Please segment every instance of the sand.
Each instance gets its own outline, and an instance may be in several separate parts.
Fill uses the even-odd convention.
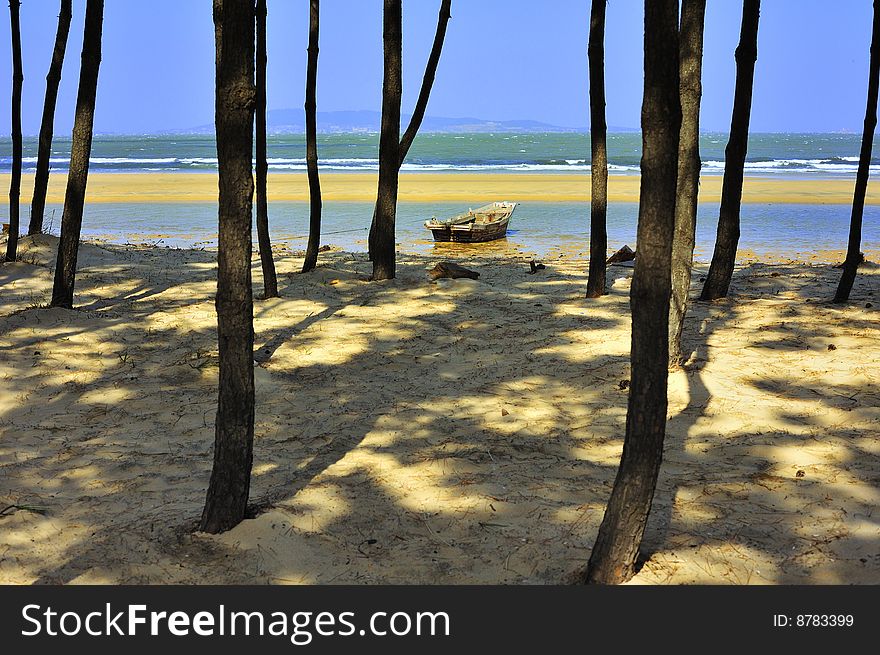
[[[323,253],[318,271],[300,275],[301,257],[279,248],[280,298],[255,303],[257,412],[252,497],[262,512],[220,537],[194,533],[210,471],[217,378],[213,252],[84,244],[74,310],[48,309],[54,238],[22,239],[24,261],[0,267],[0,508],[21,504],[0,516],[0,583],[556,583],[586,560],[603,513],[622,446],[628,370],[630,268],[612,267],[610,296],[585,301],[586,261],[568,256],[545,260],[548,268],[529,276],[526,253],[476,254],[443,247],[426,256],[401,254],[397,280],[370,284],[364,254]],[[752,263],[738,267],[730,300],[696,304],[684,327],[688,364],[671,375],[666,455],[645,542],[647,561],[632,583],[880,583],[880,505],[879,273],[863,268],[846,308],[827,303],[840,272],[827,265]],[[479,270],[481,279],[428,282],[425,270],[444,257]],[[255,258],[255,288],[262,283]]]
[[[501,198],[525,202],[572,202],[589,200],[589,175],[551,174],[449,174],[403,173],[400,178],[399,201],[404,202],[453,202],[478,203],[482,198],[488,202]],[[87,194],[87,202],[216,202],[217,192],[216,173],[90,173]],[[763,177],[746,177],[743,190],[743,203],[762,203],[852,204],[853,180],[779,179]],[[375,202],[378,174],[331,174],[321,176],[322,197],[326,201]],[[309,201],[306,174],[269,174],[268,185],[269,201]],[[636,176],[613,176],[609,177],[608,195],[609,202],[638,202],[640,178]],[[722,176],[702,176],[700,183],[700,202],[717,203],[720,199]],[[66,177],[61,174],[53,174],[50,178],[47,202],[63,204]],[[24,175],[22,181],[22,198],[31,198],[34,175]],[[867,190],[866,204],[880,204],[880,188],[873,186]],[[9,174],[0,174],[0,186],[9,186]]]

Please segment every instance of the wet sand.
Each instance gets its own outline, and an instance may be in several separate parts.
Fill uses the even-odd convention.
[[[589,175],[505,174],[451,174],[403,173],[401,177],[399,200],[403,202],[460,202],[475,203],[503,199],[525,202],[572,202],[589,200]],[[215,173],[93,173],[89,175],[87,202],[133,203],[186,202],[217,202],[217,178]],[[830,180],[786,179],[747,177],[744,184],[743,202],[751,203],[848,204],[852,203],[853,181],[848,179]],[[324,200],[368,202],[375,199],[378,175],[360,173],[322,174],[321,183]],[[268,191],[270,201],[305,201],[309,200],[306,174],[269,174]],[[638,202],[640,177],[634,176],[609,176],[609,202]],[[722,176],[702,176],[700,202],[719,203]],[[55,174],[50,177],[48,203],[63,203],[65,175]],[[25,203],[32,193],[33,175],[23,175],[22,198]],[[865,203],[880,204],[880,187],[870,185]],[[0,186],[9,187],[9,174],[1,174]]]

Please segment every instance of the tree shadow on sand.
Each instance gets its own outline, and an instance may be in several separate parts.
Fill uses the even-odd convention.
[[[9,354],[3,370],[14,400],[0,408],[2,498],[46,505],[46,516],[22,512],[0,519],[0,529],[13,537],[0,562],[4,580],[54,583],[75,581],[211,583],[276,582],[555,583],[586,560],[604,510],[622,446],[627,394],[618,384],[629,377],[628,270],[611,269],[609,297],[585,300],[586,263],[561,261],[537,275],[503,257],[464,257],[460,263],[481,270],[481,280],[428,282],[424,273],[437,257],[403,255],[397,281],[367,284],[369,265],[364,256],[336,253],[311,275],[297,275],[300,260],[286,256],[278,262],[282,297],[255,304],[257,417],[252,497],[260,513],[223,536],[192,535],[210,472],[217,371],[213,311],[213,269],[208,261],[180,259],[173,287],[136,277],[152,267],[106,262],[82,271],[79,304],[97,307],[88,311],[29,309],[1,317],[0,351]],[[789,386],[772,395],[762,386],[780,379],[772,370],[757,370],[755,358],[731,358],[724,343],[759,351],[771,332],[753,320],[755,297],[694,308],[685,337],[696,350],[673,396],[667,455],[646,540],[651,556],[639,577],[650,581],[875,581],[880,562],[861,563],[861,549],[877,551],[878,539],[864,526],[856,530],[838,511],[867,511],[866,481],[878,476],[878,463],[863,435],[876,416],[863,405],[850,408],[847,428],[833,428],[829,465],[800,479],[786,468],[826,411],[838,412],[832,385],[817,379],[819,414],[793,418],[790,394],[808,392]],[[825,539],[847,527],[845,565],[813,558],[805,547],[783,558],[781,549],[804,542],[804,525],[836,517],[844,522],[811,531]],[[751,420],[726,406],[749,384],[769,401]],[[850,499],[838,504],[837,480],[849,457],[858,458]],[[813,305],[801,298],[774,300],[773,317],[797,305],[805,331]],[[827,283],[822,270],[793,290],[808,296]],[[845,311],[827,327],[836,336],[860,318]],[[747,580],[738,550],[760,564],[762,572]],[[106,279],[112,267],[128,283],[108,293]],[[759,279],[765,268],[738,272],[738,280]],[[854,562],[868,569],[862,578],[853,575]]]
[[[876,501],[880,451],[869,442],[877,417],[878,388],[867,368],[877,363],[869,345],[878,328],[869,307],[862,309],[877,290],[877,276],[861,278],[853,307],[832,306],[828,301],[838,274],[833,268],[753,264],[738,271],[735,283],[736,291],[728,300],[694,304],[685,344],[694,346],[690,361],[673,378],[687,403],[676,402],[668,425],[666,457],[645,542],[645,581],[760,583],[876,583],[880,576],[880,530],[873,516]],[[721,420],[724,429],[720,433],[710,428]],[[844,343],[851,351],[839,358]]]

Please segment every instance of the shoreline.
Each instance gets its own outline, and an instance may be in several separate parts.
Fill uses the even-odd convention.
[[[587,266],[589,261],[589,243],[568,239],[543,252],[527,244],[509,238],[479,245],[480,249],[473,249],[473,244],[439,243],[428,240],[403,240],[398,242],[396,252],[402,257],[438,257],[464,261],[477,260],[519,262],[525,263],[532,260]],[[180,236],[159,233],[131,233],[121,234],[83,234],[80,247],[106,249],[122,252],[171,251],[182,253],[208,253],[215,258],[218,251],[215,234],[209,241],[195,243],[175,243]],[[783,266],[832,267],[836,269],[846,256],[846,248],[818,248],[811,250],[793,250],[782,253],[768,245],[766,249],[758,247],[741,247],[736,250],[736,270],[751,266]],[[303,257],[305,242],[296,238],[292,239],[281,236],[273,241],[272,250],[276,258]],[[360,247],[337,243],[330,237],[321,240],[333,257],[347,257],[355,259],[366,254],[366,240],[359,241]],[[880,249],[864,248],[865,262],[860,268],[860,272],[877,269],[880,259]],[[708,266],[712,256],[711,249],[696,247],[694,254],[694,267]],[[624,270],[632,268],[631,264],[609,265],[609,270]],[[251,252],[256,261],[259,252],[255,241]],[[609,257],[617,248],[609,246],[607,253]],[[0,240],[0,247],[6,244],[5,234]]]
[[[587,202],[590,198],[590,178],[588,174],[401,173],[398,202],[455,202],[476,203],[501,199],[523,202]],[[89,175],[86,203],[214,203],[217,197],[217,174],[210,172],[188,173],[93,173]],[[743,190],[743,204],[852,204],[854,180],[849,179],[780,179],[746,176]],[[375,199],[378,173],[325,173],[320,177],[324,202],[370,202]],[[271,202],[303,202],[309,200],[306,173],[270,173],[268,177],[268,195]],[[638,202],[640,179],[638,175],[610,175],[608,183],[608,202],[613,203]],[[701,177],[699,202],[704,203],[719,203],[723,177],[719,175]],[[63,203],[67,174],[50,174],[47,203]],[[24,174],[22,178],[21,199],[23,207],[28,205],[33,190],[33,174]],[[869,186],[865,202],[869,205],[880,205],[880,186]],[[11,175],[3,172],[0,176],[0,185],[9,187]]]

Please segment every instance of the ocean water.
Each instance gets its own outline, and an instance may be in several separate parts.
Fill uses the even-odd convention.
[[[486,134],[419,134],[402,169],[411,172],[508,172],[585,173],[589,171],[590,144],[589,135],[572,133]],[[776,177],[839,178],[855,175],[860,147],[860,134],[752,134],[750,138],[746,174]],[[215,172],[217,165],[213,136],[191,135],[98,136],[94,140],[90,170],[104,172]],[[320,167],[325,172],[373,171],[378,169],[378,134],[357,133],[353,134],[320,134],[318,140]],[[269,167],[272,172],[297,172],[306,170],[304,138],[300,135],[271,135],[268,140]],[[638,174],[642,139],[638,133],[618,133],[608,135],[609,168],[612,175]],[[708,133],[700,136],[704,175],[723,174],[726,135]],[[52,170],[65,171],[69,161],[70,139],[55,138],[51,163]],[[26,137],[24,145],[24,171],[33,171],[36,163],[37,137]],[[8,136],[0,139],[0,172],[9,172],[11,167],[11,143]],[[880,150],[875,143],[872,174],[880,173]]]
[[[586,174],[589,170],[589,136],[584,134],[419,134],[404,166],[404,171],[455,173],[529,172]],[[107,204],[86,204],[83,235],[117,241],[148,242],[169,246],[215,246],[217,219],[215,203]],[[773,205],[743,204],[741,248],[761,253],[793,254],[846,248],[850,208],[846,205]],[[751,134],[746,174],[785,179],[855,179],[861,136],[848,134]],[[93,142],[92,172],[213,172],[218,164],[212,136],[166,135],[162,136],[97,136]],[[589,202],[521,204],[512,219],[506,246],[546,256],[563,244],[568,252],[588,249]],[[319,155],[323,173],[335,174],[377,170],[377,134],[323,134],[319,136]],[[371,203],[326,202],[322,242],[352,250],[365,250]],[[465,203],[400,203],[396,233],[402,248],[422,251],[435,247],[422,223],[431,216],[448,217],[463,211]],[[308,222],[308,203],[269,203],[272,238],[297,250],[305,247]],[[276,135],[269,137],[269,165],[273,172],[305,171],[304,139],[295,135]],[[608,135],[610,175],[638,174],[641,137],[634,132]],[[608,208],[609,246],[635,243],[637,204],[613,203]],[[704,175],[722,175],[726,134],[703,134],[700,139]],[[713,248],[718,209],[716,204],[700,204],[696,256],[710,257]],[[880,251],[880,207],[865,207],[864,250]],[[55,139],[51,167],[59,173],[67,168],[70,141]],[[36,138],[25,139],[25,171],[34,169],[36,153]],[[0,172],[10,170],[10,141],[0,137]],[[57,231],[62,207],[47,206],[47,223]],[[27,222],[29,197],[22,197],[22,217]],[[8,204],[1,203],[0,218],[8,221]],[[880,174],[880,159],[873,160],[872,175]]]
[[[86,238],[108,239],[115,242],[149,243],[173,247],[212,247],[216,245],[217,209],[213,203],[132,203],[128,204],[94,203],[85,206],[83,233]],[[844,205],[745,204],[742,208],[740,249],[784,257],[820,251],[846,249],[849,223],[849,208]],[[494,250],[531,253],[541,257],[551,256],[562,248],[569,254],[589,253],[589,202],[551,203],[542,202],[517,206],[505,241],[495,242]],[[353,251],[365,251],[368,227],[374,206],[370,203],[346,202],[326,202],[322,214],[322,244],[331,244]],[[399,203],[397,219],[397,240],[403,250],[426,253],[438,249],[448,248],[448,244],[434,244],[422,223],[432,216],[450,216],[463,210],[461,203]],[[283,244],[294,250],[304,250],[308,231],[309,205],[304,202],[276,202],[269,205],[270,228],[274,244]],[[635,245],[638,203],[613,203],[608,206],[608,246],[615,249],[625,244]],[[702,262],[711,258],[718,218],[718,207],[712,204],[700,204],[696,243],[696,257]],[[863,241],[864,251],[880,252],[880,206],[865,207]],[[57,234],[61,211],[59,204],[47,206],[47,222]]]

